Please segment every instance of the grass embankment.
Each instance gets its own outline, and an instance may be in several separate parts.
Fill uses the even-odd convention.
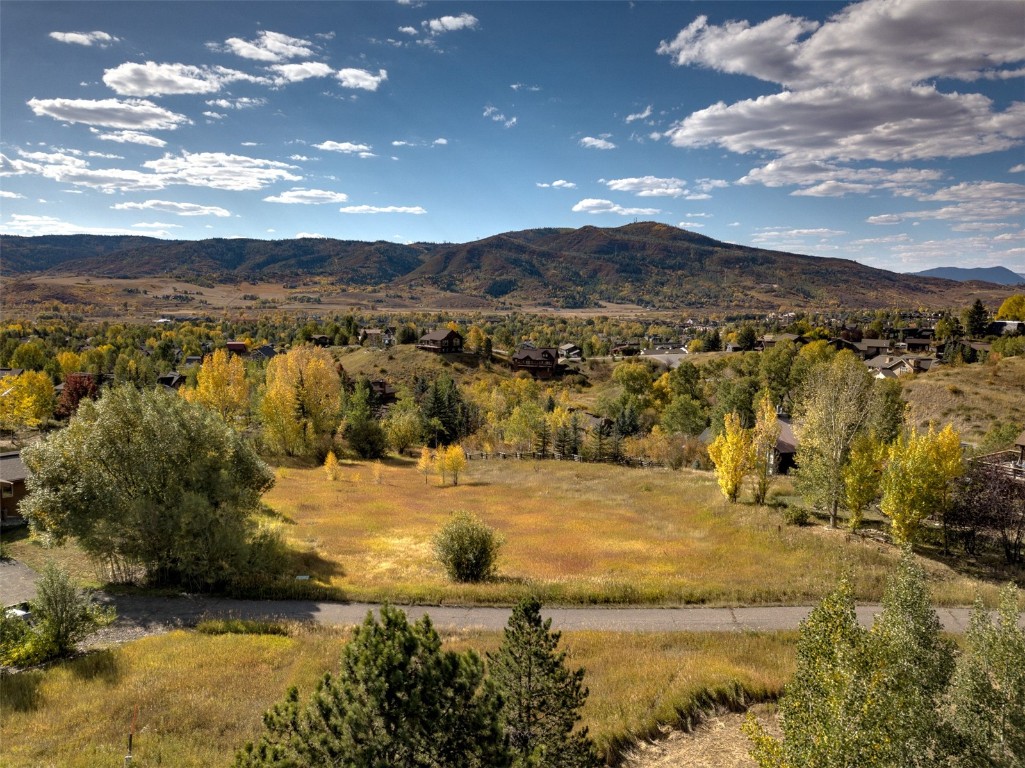
[[[136,706],[138,710],[134,755],[138,765],[209,766],[230,765],[235,749],[260,734],[262,713],[283,696],[290,685],[298,685],[305,695],[323,672],[336,669],[344,635],[328,630],[302,630],[288,637],[264,635],[210,635],[180,631],[148,638],[51,667],[0,678],[0,740],[4,766],[62,766],[68,768],[119,765],[125,752],[127,735]],[[587,669],[585,681],[591,692],[583,717],[604,753],[611,756],[634,740],[657,733],[659,726],[685,724],[712,701],[735,708],[747,701],[776,697],[793,669],[793,633],[739,634],[654,634],[566,632],[561,645],[570,650],[568,665]],[[501,633],[465,633],[445,639],[449,648],[496,649]]]
[[[960,432],[963,440],[980,445],[988,432],[1002,425],[1009,425],[1014,433],[1010,438],[1011,443],[1025,424],[1025,357],[1004,358],[995,364],[977,364],[954,367],[942,367],[904,381],[904,397],[909,401],[911,422],[924,429],[931,421],[941,426],[949,422]],[[990,446],[995,449],[1008,446]]]
[[[426,484],[411,462],[391,461],[380,466],[380,483],[374,482],[375,467],[367,464],[343,465],[340,480],[329,481],[322,469],[283,469],[265,501],[281,515],[280,529],[294,547],[309,552],[301,566],[315,579],[341,589],[349,599],[436,603],[511,603],[530,593],[548,603],[717,604],[810,603],[825,595],[844,571],[851,574],[859,601],[878,601],[898,553],[894,548],[819,526],[797,528],[785,525],[778,510],[724,502],[710,473],[635,469],[567,462],[473,461],[457,486],[440,486],[436,477]],[[432,553],[431,537],[456,509],[475,512],[504,537],[497,581],[469,586],[451,582]],[[995,595],[995,588],[962,576],[945,566],[926,562],[936,601],[945,604],[970,604],[978,592]]]

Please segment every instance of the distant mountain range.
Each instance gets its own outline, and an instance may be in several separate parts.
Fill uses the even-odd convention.
[[[939,267],[910,274],[919,276],[934,277],[959,281],[979,281],[988,282],[1000,285],[1016,285],[1025,283],[1025,275],[1014,272],[1002,266],[979,268]]]
[[[964,305],[969,293],[996,289],[994,285],[957,283],[933,277],[901,274],[873,268],[852,261],[779,252],[732,244],[659,223],[641,222],[618,227],[546,228],[504,233],[466,244],[363,242],[313,238],[290,240],[215,239],[199,241],[158,240],[154,238],[80,235],[31,237],[0,236],[4,277],[42,272],[99,277],[132,278],[166,276],[187,280],[199,277],[220,282],[267,282],[314,276],[345,286],[391,286],[407,293],[422,289],[441,290],[499,301],[570,307],[593,306],[602,301],[663,308],[735,308],[758,309]]]

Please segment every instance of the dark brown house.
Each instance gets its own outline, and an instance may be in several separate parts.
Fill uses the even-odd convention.
[[[550,378],[555,374],[559,352],[557,348],[521,348],[510,357],[510,364],[513,371],[528,371],[533,375],[539,378]]]
[[[9,522],[21,521],[22,517],[17,510],[17,506],[21,499],[27,495],[26,484],[28,472],[21,460],[19,451],[0,453],[0,522]]]
[[[441,329],[424,334],[417,343],[417,349],[441,354],[462,352],[464,339],[458,332],[448,329]]]

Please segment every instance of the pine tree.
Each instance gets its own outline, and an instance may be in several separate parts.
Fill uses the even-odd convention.
[[[583,685],[584,669],[572,671],[565,666],[567,652],[557,650],[561,634],[550,630],[551,620],[541,620],[541,603],[535,598],[526,598],[515,607],[504,632],[503,641],[497,652],[488,656],[490,676],[503,699],[501,718],[514,754],[514,765],[518,768],[579,768],[597,765],[593,745],[586,728],[574,730],[589,691]]]
[[[295,690],[264,716],[265,732],[257,744],[249,744],[236,755],[236,768],[318,768],[325,765],[340,768],[447,768],[452,765],[473,768],[501,768],[510,765],[509,749],[500,725],[500,700],[486,679],[483,661],[475,652],[442,651],[440,638],[427,617],[411,625],[402,611],[385,605],[380,611],[380,623],[370,612],[342,653],[341,668],[337,676],[328,674],[320,681],[309,702],[303,706]]]

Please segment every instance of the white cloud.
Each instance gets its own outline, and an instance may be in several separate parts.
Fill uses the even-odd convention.
[[[440,137],[431,142],[433,146],[447,146],[449,142],[446,138]]]
[[[290,156],[289,155],[289,159],[295,161],[309,161],[310,159],[309,157],[299,154],[294,154]]]
[[[81,32],[54,32],[49,33],[49,37],[63,43],[74,44],[86,46],[108,47],[115,42],[119,42],[119,38],[113,36],[103,31]]]
[[[898,195],[914,194],[919,190],[943,178],[943,172],[935,169],[866,167],[852,168],[818,160],[803,160],[793,157],[784,157],[770,162],[760,168],[755,168],[737,182],[741,184],[759,183],[769,187],[796,185],[807,188],[791,193],[795,195],[835,196],[840,192],[865,192],[877,190],[888,190]]]
[[[616,148],[616,145],[605,137],[598,138],[589,136],[581,138],[579,142],[580,146],[587,148],[601,150],[611,150]]]
[[[657,49],[680,66],[698,66],[728,73],[748,75],[781,86],[780,92],[728,104],[720,102],[689,115],[664,134],[678,147],[718,146],[737,153],[771,152],[790,164],[871,160],[888,162],[971,156],[1017,147],[1025,137],[1025,103],[1015,102],[1003,108],[971,89],[940,90],[944,80],[1020,77],[1025,51],[1021,43],[1021,3],[993,0],[936,3],[931,0],[865,0],[849,5],[823,23],[782,14],[755,25],[743,20],[712,26],[703,15]],[[792,183],[805,188],[800,195],[836,195],[866,190],[852,185],[868,181],[836,178]]]
[[[437,35],[453,31],[457,31],[465,29],[474,29],[478,27],[480,21],[474,16],[465,12],[457,16],[444,16],[439,18],[423,21],[422,25],[430,34]]]
[[[223,98],[219,99],[209,100],[205,102],[208,106],[216,107],[222,109],[233,109],[238,110],[249,109],[267,105],[267,99],[262,97],[237,97],[239,98],[227,99]]]
[[[147,100],[137,99],[120,100],[116,99],[93,100],[83,99],[40,99],[33,98],[26,102],[36,116],[48,116],[61,121],[129,130],[168,130],[191,122],[186,116],[165,109]]]
[[[483,112],[483,116],[490,119],[495,122],[502,123],[506,128],[510,128],[516,125],[518,121],[518,118],[514,116],[509,118],[495,107],[493,106],[486,106]]]
[[[0,190],[0,198],[13,199],[25,199],[23,195],[9,191],[5,190]]]
[[[984,182],[963,182],[954,186],[943,189],[931,194],[918,197],[924,201],[974,201],[986,199],[1025,199],[1025,185],[1014,183]]]
[[[866,219],[867,223],[875,225],[889,225],[898,224],[904,222],[904,218],[900,215],[894,214],[881,214],[879,215],[871,216]]]
[[[570,189],[575,189],[578,187],[575,183],[560,179],[549,183],[537,183],[536,186],[540,188]]]
[[[157,137],[139,131],[125,130],[103,133],[96,129],[92,129],[95,133],[96,137],[101,140],[119,143],[130,143],[161,148],[166,146],[167,142]]]
[[[201,114],[206,117],[212,121],[226,119],[227,115],[211,111],[205,111]]]
[[[366,70],[351,68],[345,68],[340,70],[336,73],[336,77],[344,88],[372,91],[377,91],[382,82],[388,79],[387,71],[381,68],[376,75]]]
[[[111,206],[113,210],[155,210],[182,216],[205,216],[228,217],[232,214],[227,210],[220,207],[160,200],[148,200],[141,203],[130,202],[120,203]]]
[[[392,213],[398,213],[418,215],[422,215],[427,213],[426,209],[420,206],[405,207],[401,206],[386,206],[382,207],[366,205],[353,206],[343,207],[339,209],[339,213],[352,214],[369,214]]]
[[[651,116],[652,112],[652,106],[648,105],[645,109],[638,113],[630,114],[624,119],[627,124],[638,120],[644,120]]]
[[[119,95],[141,97],[178,94],[206,94],[218,92],[224,85],[238,81],[266,83],[266,79],[254,77],[242,72],[221,67],[200,67],[177,63],[164,64],[148,61],[142,64],[128,62],[104,71],[103,82]]]
[[[312,78],[331,76],[335,71],[329,66],[320,62],[305,62],[301,63],[279,64],[272,65],[268,68],[276,74],[275,85],[299,82]]]
[[[1014,173],[1020,173],[1025,172],[1025,163],[1021,164],[1018,164],[1012,167],[1009,172]]]
[[[315,189],[294,188],[279,194],[263,198],[265,202],[289,204],[311,204],[342,203],[348,201],[348,196],[344,193]]]
[[[326,236],[318,233],[298,232],[295,236],[296,239],[327,239]]]
[[[685,221],[677,224],[678,227],[688,229],[699,229],[707,226],[701,222]]]
[[[155,222],[140,222],[130,225],[134,228],[153,229],[176,228],[182,228],[184,225],[171,223]]]
[[[26,236],[47,235],[85,234],[104,235],[139,235],[137,231],[129,229],[80,225],[62,220],[55,217],[31,215],[15,214],[6,222],[0,223],[0,231],[6,233]],[[156,231],[146,234],[156,237],[171,237],[171,232]]]
[[[223,153],[194,153],[184,152],[178,157],[166,153],[162,159],[144,162],[143,166],[153,171],[167,184],[179,184],[237,191],[261,189],[277,181],[298,181],[302,178],[292,173],[294,166],[275,161]]]
[[[248,41],[238,38],[231,38],[225,41],[226,49],[241,57],[257,61],[272,62],[280,62],[296,58],[311,58],[316,54],[311,41],[294,37],[271,31],[261,31],[255,41]]]
[[[784,239],[804,238],[808,237],[827,238],[837,237],[847,234],[845,231],[826,228],[796,228],[774,227],[766,227],[761,229],[753,236],[753,240]]]
[[[355,154],[362,158],[370,158],[375,156],[372,152],[372,146],[365,144],[359,144],[351,142],[338,142],[329,140],[312,146],[318,149],[345,154]]]
[[[625,216],[634,215],[653,215],[662,212],[658,209],[650,208],[629,208],[618,205],[609,200],[588,198],[580,201],[572,207],[573,212],[593,214],[597,214],[612,213]]]
[[[643,197],[685,197],[688,193],[685,181],[677,178],[662,178],[649,176],[608,180],[603,181],[610,190],[621,192],[628,192]]]
[[[542,88],[541,86],[521,83],[515,83],[510,85],[510,88],[515,91],[541,92]]]

